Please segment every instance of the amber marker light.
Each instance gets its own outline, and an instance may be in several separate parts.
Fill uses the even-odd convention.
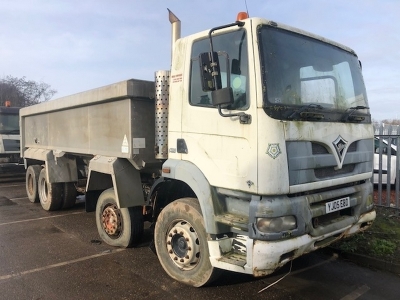
[[[250,17],[248,15],[246,12],[239,12],[237,16],[236,22],[237,21],[241,21]]]

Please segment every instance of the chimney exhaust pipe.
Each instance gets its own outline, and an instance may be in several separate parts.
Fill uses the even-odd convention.
[[[173,53],[176,40],[180,38],[181,36],[181,21],[173,14],[171,10],[168,9],[169,15],[169,20],[172,25],[171,40],[171,60],[172,62]]]

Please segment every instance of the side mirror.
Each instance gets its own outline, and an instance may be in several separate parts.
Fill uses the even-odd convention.
[[[212,99],[212,104],[215,106],[233,104],[234,102],[233,91],[231,87],[225,87],[227,88],[223,88],[216,90],[212,91],[211,95]]]
[[[220,69],[219,63],[218,52],[206,52],[200,54],[199,58],[200,66],[200,70],[201,74],[200,74],[202,86],[202,90],[206,92],[211,91],[217,90],[222,88]]]

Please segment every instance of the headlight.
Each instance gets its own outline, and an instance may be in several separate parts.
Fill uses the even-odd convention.
[[[282,216],[284,217],[270,218],[257,218],[257,223],[256,223],[258,230],[264,233],[275,233],[285,231],[293,230],[297,228],[297,224],[296,219],[294,216]]]

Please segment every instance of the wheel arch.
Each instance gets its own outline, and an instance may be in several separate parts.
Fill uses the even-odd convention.
[[[171,195],[164,189],[168,188],[169,181],[179,185],[182,187],[187,186],[193,194],[183,194],[178,197],[171,197],[174,199],[168,199],[165,204],[165,205],[177,199],[187,197],[194,197],[198,199],[201,209],[207,233],[212,234],[217,234],[226,231],[227,227],[219,223],[215,222],[215,215],[217,215],[216,208],[216,203],[217,196],[214,190],[201,170],[191,162],[178,160],[173,160],[169,159],[163,164],[163,180],[159,182],[161,190],[169,197]],[[165,170],[169,170],[169,173],[164,172]]]
[[[95,156],[89,163],[89,173],[86,188],[86,192],[89,193],[98,194],[99,191],[103,191],[110,188],[114,188],[117,204],[119,208],[123,208],[137,206],[141,206],[145,204],[141,181],[140,171],[136,169],[128,159],[102,156]]]
[[[28,148],[24,153],[25,167],[26,169],[29,165],[33,165],[35,164],[40,165],[44,165],[46,172],[46,178],[47,182],[51,183],[70,182],[74,182],[78,181],[78,177],[77,166],[75,157],[66,155],[66,153],[62,151],[57,151],[45,149]]]
[[[147,197],[146,204],[153,206],[153,215],[156,219],[163,208],[172,202],[178,199],[183,198],[195,198],[196,195],[190,186],[186,183],[180,180],[162,177],[156,180],[152,186],[150,191]]]

